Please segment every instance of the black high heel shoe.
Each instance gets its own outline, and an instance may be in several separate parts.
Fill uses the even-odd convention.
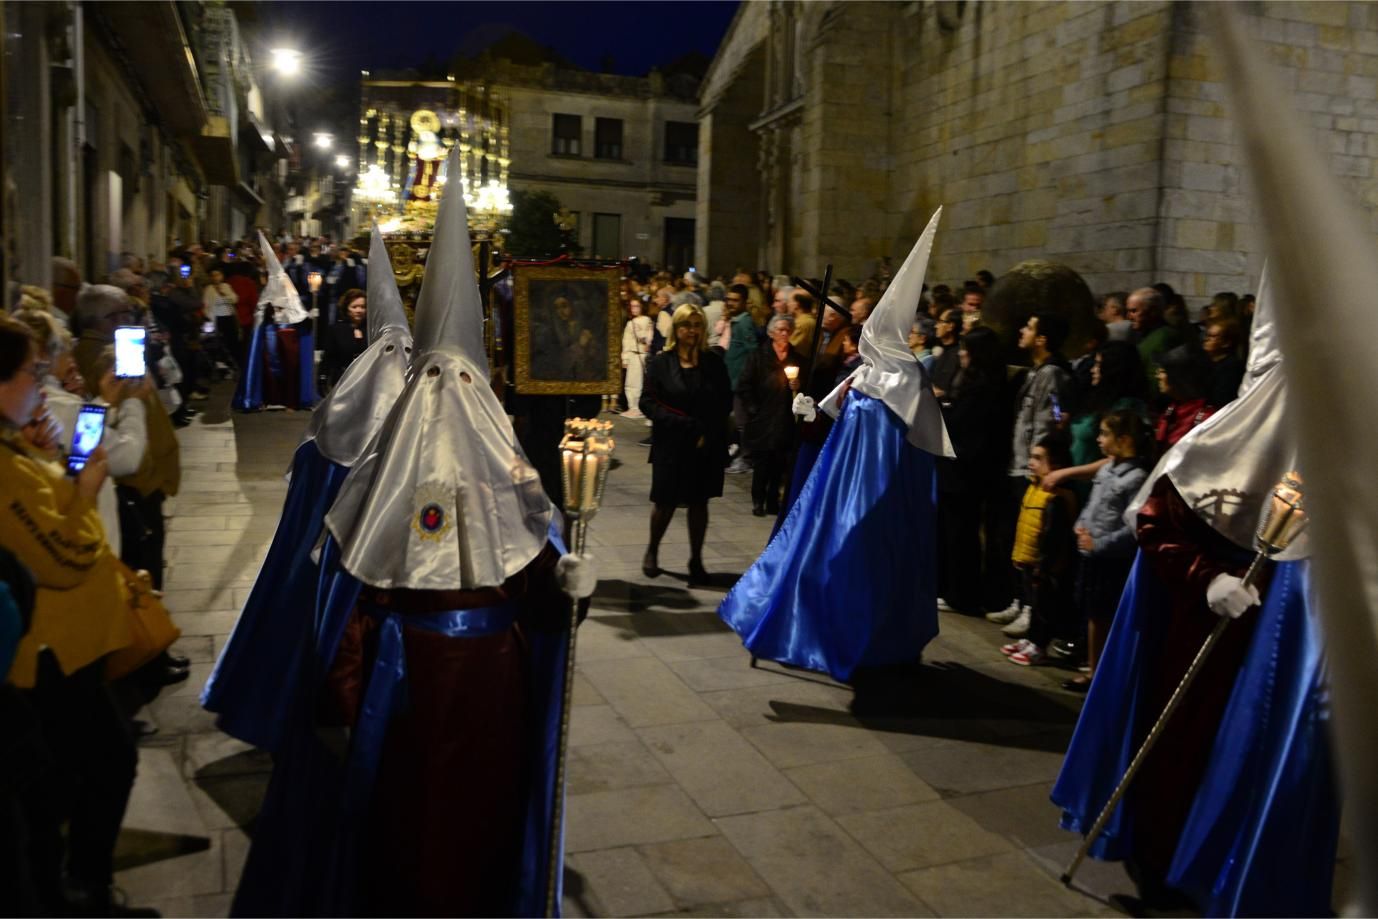
[[[658,553],[652,550],[648,549],[643,558],[642,569],[643,575],[649,578],[655,578],[662,572],[658,564]]]
[[[709,575],[700,560],[690,560],[688,568],[688,582],[689,586],[703,586],[709,584]]]

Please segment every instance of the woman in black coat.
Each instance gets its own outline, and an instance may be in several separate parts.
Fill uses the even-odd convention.
[[[982,604],[983,568],[1000,560],[983,559],[980,529],[990,501],[999,499],[1010,447],[1011,404],[996,332],[976,326],[961,339],[959,368],[948,400],[943,403],[944,420],[956,457],[937,461],[939,500],[939,595],[951,610],[978,613]]]
[[[731,387],[723,357],[705,349],[707,333],[705,316],[699,307],[684,303],[673,313],[671,346],[648,362],[639,408],[652,422],[652,471],[650,540],[643,562],[643,571],[649,578],[659,575],[658,547],[678,505],[687,507],[691,556],[689,564],[689,583],[706,583],[708,575],[702,564],[702,549],[708,522],[707,499],[721,496],[728,453],[729,418],[733,403]]]
[[[333,388],[346,369],[368,346],[366,319],[367,311],[366,293],[358,289],[350,289],[340,300],[340,320],[327,327],[323,343],[324,358],[322,371],[326,378],[328,387]]]
[[[751,458],[753,468],[752,489],[753,515],[778,514],[780,491],[788,452],[793,445],[795,433],[792,401],[799,388],[798,372],[805,359],[788,344],[794,323],[788,315],[774,315],[767,324],[767,344],[749,354],[737,383],[736,392],[744,408],[745,421],[742,437],[743,448]],[[794,367],[795,378],[789,379],[786,367]]]

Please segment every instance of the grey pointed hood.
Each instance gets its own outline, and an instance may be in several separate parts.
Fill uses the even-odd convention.
[[[386,328],[410,333],[402,298],[390,262],[390,257],[380,230],[376,222],[371,225],[371,237],[369,253],[369,269],[367,275],[367,335],[370,343],[375,342]]]
[[[334,387],[314,411],[303,443],[314,440],[319,451],[329,461],[352,468],[360,461],[402,393],[413,347],[400,296],[380,231],[373,225],[368,278],[367,323],[368,347],[348,367]]]
[[[415,342],[418,356],[443,345],[459,349],[474,364],[483,369],[487,378],[487,358],[484,346],[484,312],[476,275],[467,221],[467,209],[459,181],[458,148],[454,148],[447,166],[447,172],[453,179],[442,196],[416,308]]]

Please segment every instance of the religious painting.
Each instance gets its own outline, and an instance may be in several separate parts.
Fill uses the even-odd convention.
[[[522,394],[613,394],[621,387],[621,340],[623,319],[619,293],[621,267],[616,265],[605,268],[518,266],[513,268],[515,355],[515,388]]]

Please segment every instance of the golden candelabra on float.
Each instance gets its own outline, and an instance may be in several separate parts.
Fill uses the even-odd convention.
[[[468,206],[471,232],[476,239],[492,239],[512,211],[507,186],[510,164],[510,116],[504,93],[482,82],[377,80],[363,79],[359,138],[358,180],[354,193],[359,212],[378,221],[385,234],[423,240],[430,236],[439,199],[447,187],[459,185]],[[446,175],[446,163],[450,150],[459,147],[459,176]]]

